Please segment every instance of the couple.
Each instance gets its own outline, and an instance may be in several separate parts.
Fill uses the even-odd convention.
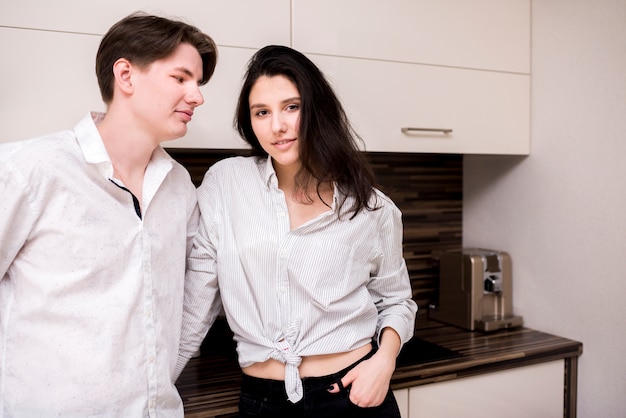
[[[89,114],[72,130],[37,139],[0,145],[0,417],[37,416],[183,416],[183,409],[174,382],[223,307],[237,343],[243,377],[240,416],[399,416],[389,385],[399,347],[412,335],[416,310],[402,253],[401,214],[389,199],[374,188],[374,175],[359,151],[342,107],[321,73],[305,56],[287,47],[271,46],[259,50],[250,61],[236,113],[236,128],[251,145],[253,156],[228,159],[211,166],[197,194],[185,169],[170,158],[159,144],[184,135],[194,110],[204,100],[199,88],[211,78],[218,57],[214,40],[191,25],[156,16],[134,14],[115,24],[103,38],[95,61],[106,114]]]

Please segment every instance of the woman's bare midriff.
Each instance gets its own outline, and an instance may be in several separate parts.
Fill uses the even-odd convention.
[[[303,357],[299,369],[300,378],[309,377],[316,377],[323,376],[335,373],[349,366],[365,356],[370,352],[372,348],[371,343],[349,352]],[[247,375],[260,378],[276,380],[285,380],[285,364],[277,360],[269,359],[263,362],[255,363],[248,367],[242,368],[242,372]]]

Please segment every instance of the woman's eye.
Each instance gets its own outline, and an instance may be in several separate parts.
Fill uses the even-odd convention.
[[[259,111],[258,111],[254,114],[258,117],[261,117],[267,115],[268,112],[265,110],[261,110]]]
[[[297,104],[291,104],[287,106],[287,109],[290,110],[295,110],[299,109],[299,105]]]

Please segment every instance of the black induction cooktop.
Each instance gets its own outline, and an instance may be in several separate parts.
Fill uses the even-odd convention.
[[[462,355],[457,352],[427,341],[417,337],[414,337],[405,344],[397,358],[396,363],[397,367],[450,359],[459,357]]]

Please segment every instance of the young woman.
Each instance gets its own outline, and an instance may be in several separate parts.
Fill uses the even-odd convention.
[[[353,132],[341,104],[320,70],[305,55],[285,46],[268,46],[258,51],[250,61],[238,104],[235,126],[250,145],[254,156],[225,159],[209,169],[198,194],[202,222],[189,261],[180,369],[197,348],[222,306],[234,335],[243,376],[240,406],[240,416],[273,417],[400,417],[389,383],[401,345],[412,336],[416,311],[402,250],[401,211],[374,186],[374,174],[357,146]]]

